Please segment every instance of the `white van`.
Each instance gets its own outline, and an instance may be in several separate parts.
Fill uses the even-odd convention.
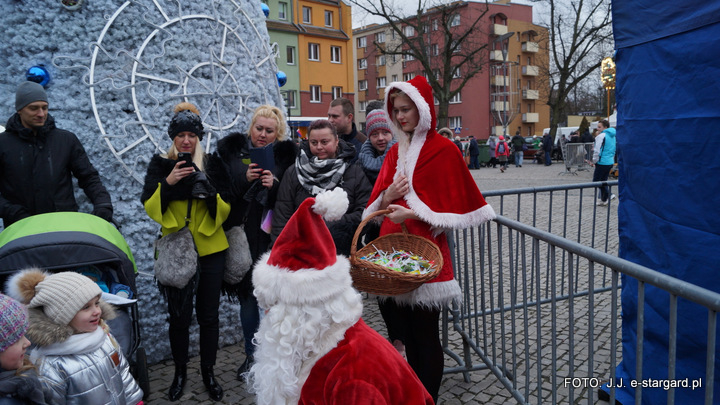
[[[555,147],[560,147],[560,136],[565,136],[569,141],[570,134],[574,131],[576,131],[580,128],[576,126],[574,127],[558,127],[555,135],[554,142]],[[550,128],[544,128],[543,131],[543,135],[550,132]]]

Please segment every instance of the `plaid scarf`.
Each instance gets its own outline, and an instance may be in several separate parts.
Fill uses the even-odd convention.
[[[310,194],[314,196],[325,190],[331,190],[338,186],[342,180],[345,171],[348,165],[345,160],[341,157],[334,159],[325,159],[321,160],[310,154],[310,158],[304,147],[300,149],[300,154],[296,161],[297,175],[300,183]]]

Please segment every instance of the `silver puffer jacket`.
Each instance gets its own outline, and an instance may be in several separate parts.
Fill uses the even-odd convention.
[[[31,351],[30,359],[38,368],[38,373],[43,384],[53,392],[52,404],[80,404],[84,405],[93,404],[135,405],[142,400],[143,393],[129,371],[129,365],[117,343],[108,332],[105,322],[93,333],[72,334],[72,329],[67,325],[61,326],[54,323],[39,309],[29,309],[30,326],[26,335],[36,347]],[[109,305],[101,301],[104,319],[109,319],[113,312]]]

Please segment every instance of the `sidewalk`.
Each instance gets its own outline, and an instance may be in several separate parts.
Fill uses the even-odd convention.
[[[499,169],[485,168],[471,171],[481,191],[487,190],[510,189],[550,185],[584,183],[592,181],[592,171],[580,171],[577,175],[565,174],[565,167],[560,161],[549,166],[539,165],[526,161],[521,169],[512,165],[502,174]],[[491,403],[495,404],[516,403],[488,370],[472,372],[469,383],[464,382],[462,374],[444,375],[438,404],[450,405]],[[254,404],[254,397],[247,393],[245,383],[235,379],[237,367],[244,361],[244,350],[239,344],[219,349],[215,373],[225,392],[224,404]],[[146,402],[153,405],[171,403],[166,400],[168,388],[173,377],[174,367],[170,359],[149,367],[151,393]],[[193,357],[188,366],[188,383],[185,389],[185,395],[176,403],[197,404],[215,404],[208,397],[199,372],[199,357]],[[375,300],[365,298],[363,318],[369,325],[384,336],[386,332]],[[446,355],[446,366],[451,367],[457,365]],[[617,226],[616,222],[611,225],[615,233]]]

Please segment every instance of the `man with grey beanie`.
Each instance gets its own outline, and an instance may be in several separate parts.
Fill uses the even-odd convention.
[[[74,196],[72,177],[77,178],[78,183],[94,206],[92,213],[108,221],[112,221],[113,210],[110,196],[102,183],[98,173],[88,158],[85,150],[76,135],[71,132],[57,128],[54,119],[48,112],[48,98],[44,88],[39,84],[29,80],[19,85],[16,92],[15,113],[7,122],[5,132],[0,133],[0,213],[5,227],[28,216],[50,212],[72,211],[77,212],[79,208]]]

